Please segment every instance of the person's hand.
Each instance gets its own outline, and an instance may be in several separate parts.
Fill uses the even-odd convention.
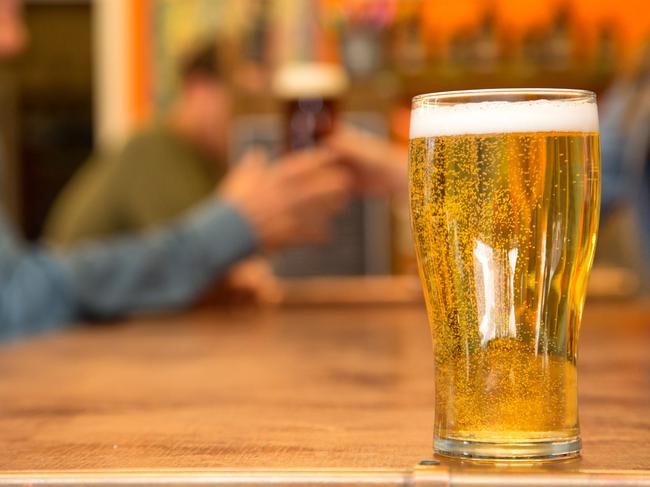
[[[405,192],[407,187],[407,167],[408,155],[407,148],[395,143],[390,142],[351,127],[347,126],[339,129],[326,140],[325,144],[352,169],[355,176],[355,186],[357,190],[364,193],[379,194],[388,194],[396,192]]]
[[[267,261],[260,257],[252,257],[233,266],[223,279],[205,293],[199,301],[199,305],[219,304],[234,305],[244,304],[249,305],[266,306],[279,304],[284,298],[283,289]]]
[[[253,228],[263,249],[267,250],[295,244],[319,242],[328,237],[328,229],[332,216],[347,203],[351,192],[351,178],[348,170],[340,165],[331,153],[323,149],[311,149],[290,154],[269,165],[264,153],[256,150],[248,153],[226,178],[218,191],[219,196],[239,210]]]
[[[241,262],[232,268],[225,278],[223,283],[226,290],[226,296],[231,296],[231,301],[252,303],[259,305],[274,305],[280,303],[283,297],[283,293],[282,288],[271,267],[267,261],[260,257],[253,257]]]

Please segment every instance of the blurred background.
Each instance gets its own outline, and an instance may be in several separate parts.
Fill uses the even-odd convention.
[[[266,0],[29,0],[24,5],[31,38],[26,56],[0,69],[0,132],[7,135],[8,175],[4,182],[8,208],[28,239],[39,239],[56,196],[91,153],[118,147],[138,129],[163,115],[171,106],[179,88],[178,59],[192,45],[210,38],[219,44],[233,99],[234,118],[229,135],[229,159],[234,162],[251,143],[261,144],[274,154],[282,151],[287,123],[288,96],[273,80],[278,71],[289,63],[323,62],[340,66],[345,80],[330,94],[342,119],[403,144],[407,143],[410,97],[423,92],[499,87],[581,88],[595,91],[603,101],[620,80],[641,79],[650,37],[650,15],[646,0],[611,2],[603,0]],[[390,201],[368,198],[353,203],[338,220],[335,239],[323,247],[291,249],[273,258],[276,271],[283,276],[395,274],[413,273],[414,263],[406,201],[396,196]],[[611,205],[603,216],[593,285],[596,293],[622,295],[643,292],[648,280],[642,264],[644,257],[643,224],[631,200]]]

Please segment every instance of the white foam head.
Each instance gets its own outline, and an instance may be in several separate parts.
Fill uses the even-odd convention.
[[[274,93],[281,98],[289,99],[312,98],[333,98],[341,96],[347,88],[348,84],[347,76],[341,65],[325,63],[308,62],[302,63],[297,62],[284,65],[278,68],[274,74],[272,84]]]
[[[450,105],[430,105],[417,107],[412,111],[410,126],[410,138],[452,135],[504,133],[549,132],[597,132],[599,127],[596,102],[581,100],[554,100],[540,99],[532,101],[502,102],[473,102]]]

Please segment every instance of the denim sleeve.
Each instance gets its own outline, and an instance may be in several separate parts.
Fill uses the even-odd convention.
[[[254,236],[247,222],[229,204],[210,202],[194,211],[169,229],[156,231],[136,237],[125,237],[102,243],[88,244],[58,255],[78,306],[78,310],[82,315],[102,318],[134,312],[175,308],[186,305],[214,279],[224,274],[232,264],[252,253],[256,245]]]
[[[60,327],[65,323],[73,319],[75,307],[68,283],[60,263],[42,250],[26,248],[16,236],[0,209],[0,341],[11,339]]]
[[[83,317],[106,318],[144,311],[177,308],[189,304],[206,285],[221,275],[234,263],[252,253],[256,246],[255,236],[248,224],[235,209],[224,203],[212,201],[196,209],[172,226],[142,235],[126,237],[84,245],[62,253],[27,248],[14,236],[4,218],[0,214],[0,339],[9,339],[63,326],[66,322]]]

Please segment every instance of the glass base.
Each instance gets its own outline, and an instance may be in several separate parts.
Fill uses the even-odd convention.
[[[449,457],[483,461],[546,461],[573,458],[579,456],[581,447],[580,437],[570,439],[559,441],[548,441],[513,443],[495,443],[439,438],[434,438],[434,449],[436,454]]]

